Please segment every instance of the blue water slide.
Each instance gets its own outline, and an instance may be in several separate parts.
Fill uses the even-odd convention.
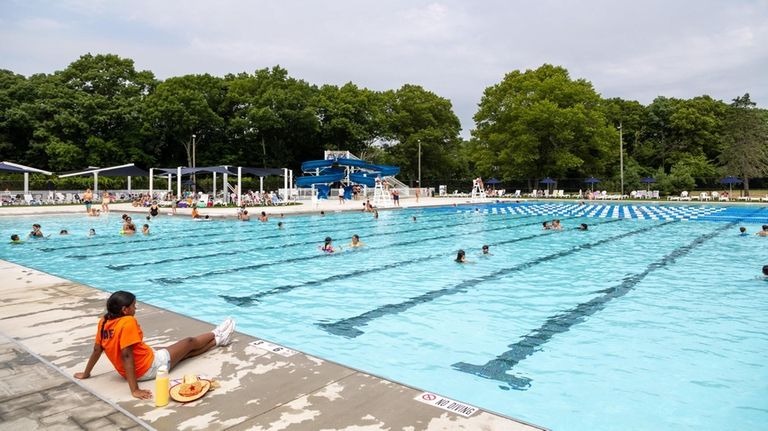
[[[392,176],[397,175],[400,171],[400,167],[381,165],[377,165],[366,162],[362,160],[355,159],[339,158],[336,162],[342,166],[349,166],[367,170],[380,173],[383,176]]]
[[[333,159],[329,159],[327,160],[317,160],[307,161],[302,163],[301,167],[302,171],[307,172],[314,172],[318,167],[321,171],[324,169],[329,168],[334,164],[335,160]]]
[[[375,187],[376,178],[379,176],[383,177],[383,175],[377,172],[355,172],[350,174],[350,179],[352,182],[365,185],[369,187]]]
[[[333,172],[333,173],[315,176],[304,176],[296,178],[296,185],[299,187],[310,187],[315,184],[325,184],[332,183],[340,181],[344,178],[344,172]]]

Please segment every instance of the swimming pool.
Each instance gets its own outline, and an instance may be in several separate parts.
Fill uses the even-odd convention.
[[[554,429],[763,429],[768,420],[768,366],[764,365],[768,342],[768,283],[759,277],[759,268],[768,262],[765,238],[737,236],[741,224],[753,234],[768,216],[762,207],[646,206],[551,204],[497,205],[382,212],[378,221],[360,213],[285,218],[286,230],[277,230],[275,218],[268,223],[223,221],[194,222],[182,217],[162,217],[151,222],[152,236],[119,237],[119,217],[25,217],[0,219],[2,235],[27,232],[33,222],[41,223],[46,234],[66,227],[73,235],[0,247],[3,258],[109,291],[129,289],[141,300],[213,323],[231,314],[238,320],[238,330],[360,369]],[[326,256],[316,248],[327,235],[343,246],[355,232],[367,246]],[[541,221],[560,218],[566,228],[563,232],[542,231]],[[461,265],[451,262],[462,247],[472,263]],[[481,244],[489,244],[492,256],[480,256]],[[572,229],[580,223],[590,224],[587,233]],[[90,227],[97,229],[96,238],[84,237]]]

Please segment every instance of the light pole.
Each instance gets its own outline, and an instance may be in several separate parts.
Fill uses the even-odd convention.
[[[421,186],[421,144],[420,139],[416,142],[418,142],[418,187],[420,190]]]
[[[621,192],[621,196],[625,195],[624,194],[624,184],[623,161],[623,135],[622,124],[620,121],[620,124],[618,128],[620,133],[620,174]]]
[[[192,168],[194,169],[196,166],[196,134],[192,134]],[[192,182],[193,180],[193,188],[196,193],[196,175],[193,171]]]

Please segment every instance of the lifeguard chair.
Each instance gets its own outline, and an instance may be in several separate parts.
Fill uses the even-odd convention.
[[[473,185],[471,195],[471,202],[475,202],[486,199],[487,195],[484,189],[484,185],[481,176],[473,180]]]
[[[375,207],[386,208],[392,207],[393,205],[391,197],[389,190],[384,187],[385,183],[383,179],[379,175],[375,181],[375,185],[373,201],[372,203]]]

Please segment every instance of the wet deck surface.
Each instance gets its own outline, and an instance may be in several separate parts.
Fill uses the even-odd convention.
[[[383,379],[299,352],[287,357],[250,345],[256,338],[237,333],[231,346],[214,349],[199,357],[183,362],[169,373],[172,379],[188,374],[210,375],[221,385],[199,400],[186,404],[172,403],[157,409],[152,401],[131,398],[127,384],[114,370],[105,356],[98,362],[89,379],[75,382],[70,376],[83,369],[91,351],[98,317],[103,313],[107,294],[98,290],[0,260],[0,294],[3,298],[0,311],[0,430],[39,429],[134,429],[153,428],[161,430],[283,430],[287,431],[332,430],[535,430],[542,429],[498,415],[480,410],[467,418],[415,400],[423,391]],[[142,303],[136,312],[147,343],[156,348],[170,344],[180,338],[212,330],[209,324]],[[141,388],[153,390],[153,382],[143,382]]]

